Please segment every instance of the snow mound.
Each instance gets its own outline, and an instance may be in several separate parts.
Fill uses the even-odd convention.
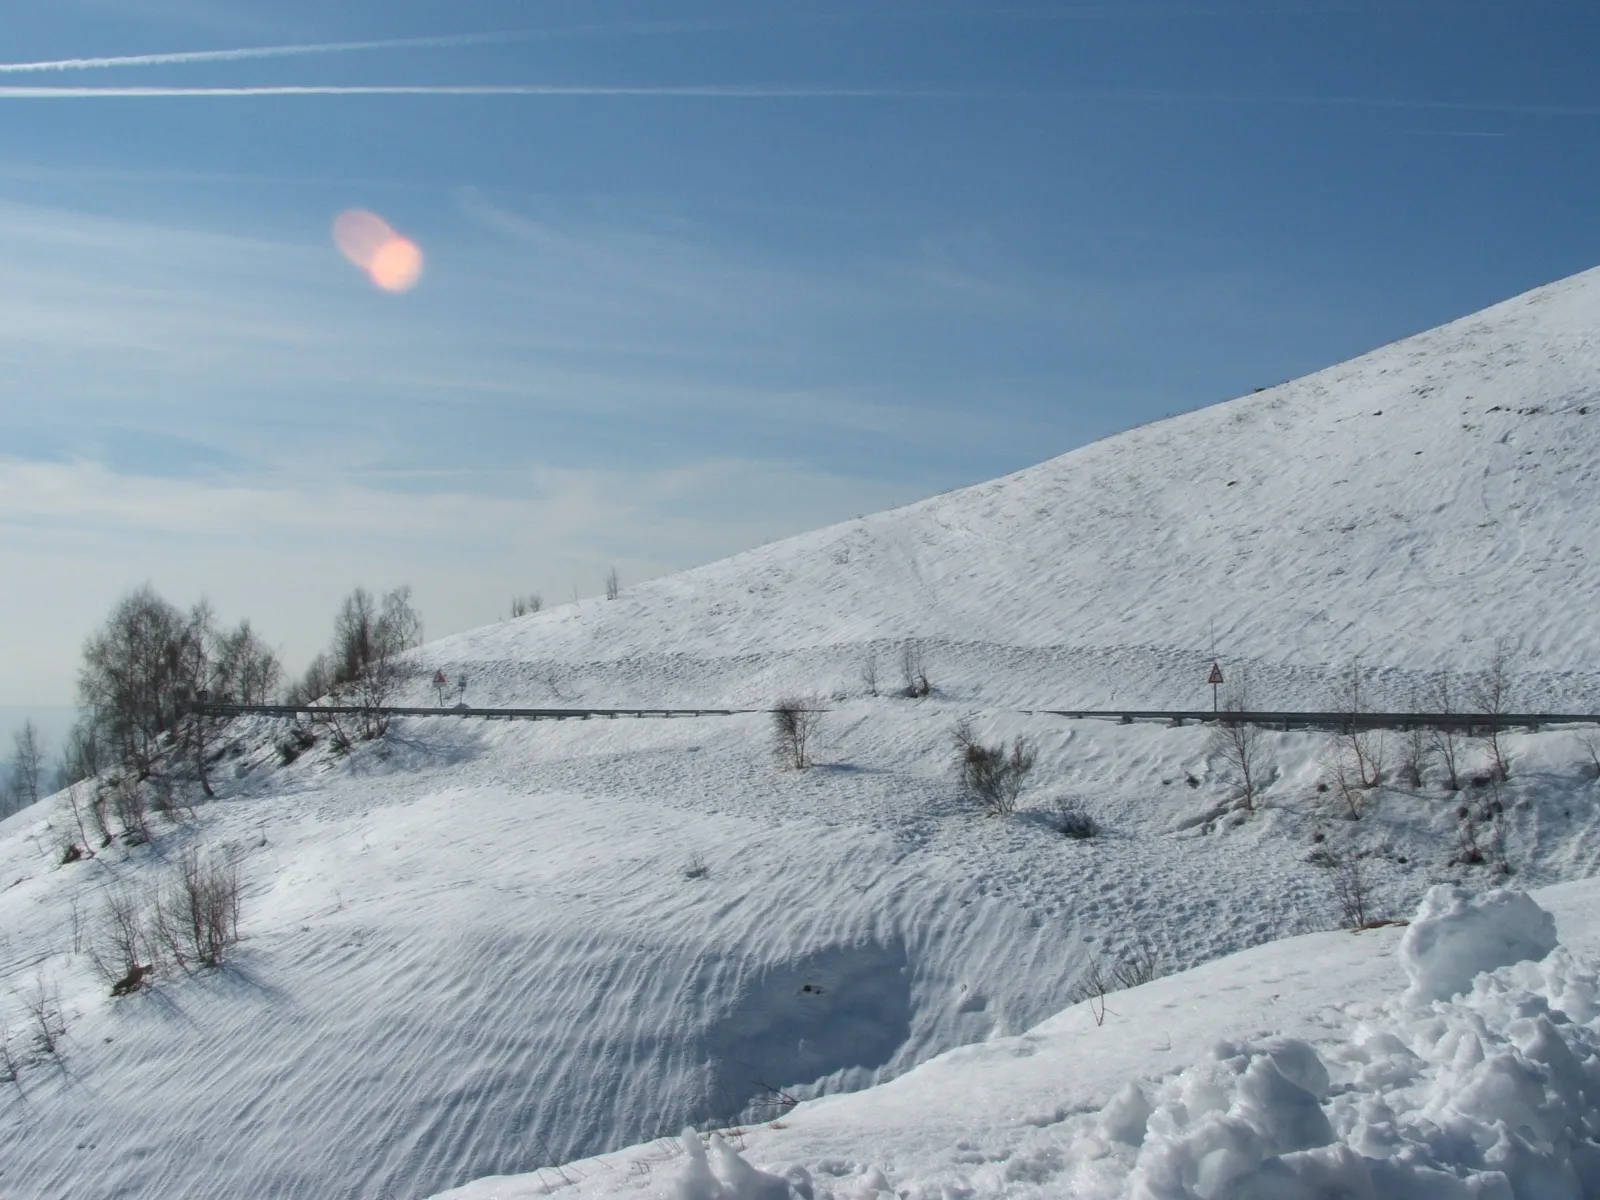
[[[1557,944],[1554,918],[1523,892],[1499,888],[1477,896],[1462,887],[1442,884],[1430,888],[1400,945],[1401,960],[1411,982],[1403,1001],[1414,1006],[1447,999],[1468,990],[1477,974],[1524,960],[1542,960]]]
[[[1019,1173],[1017,1156],[951,1178],[947,1169],[902,1161],[892,1190],[903,1197],[1033,1195],[1048,1178],[1051,1193],[1096,1200],[1574,1200],[1600,1194],[1600,975],[1553,943],[1553,918],[1524,893],[1499,890],[1475,898],[1448,887],[1429,892],[1401,957],[1408,973],[1434,1000],[1426,1009],[1404,997],[1379,1008],[1344,1040],[1321,1048],[1283,1035],[1214,1046],[1208,1057],[1159,1082],[1128,1082],[1101,1111],[1055,1125],[1049,1143],[1035,1143],[1028,1159],[1039,1171]],[[684,1200],[828,1200],[871,1196],[891,1187],[887,1163],[855,1165],[845,1178],[824,1182],[831,1164],[793,1165],[779,1174],[759,1169],[715,1136],[707,1148],[687,1132],[672,1194]]]

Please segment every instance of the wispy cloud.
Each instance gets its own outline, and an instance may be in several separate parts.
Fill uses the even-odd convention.
[[[324,643],[339,597],[358,582],[379,588],[410,582],[433,637],[503,618],[508,597],[536,589],[552,604],[598,592],[606,569],[614,565],[629,583],[749,549],[766,541],[917,498],[924,488],[801,469],[774,460],[710,459],[663,469],[581,470],[529,466],[513,494],[487,497],[465,489],[403,494],[340,479],[273,476],[235,480],[179,480],[114,471],[95,461],[39,462],[0,457],[0,556],[30,587],[9,589],[0,600],[0,618],[7,629],[27,629],[28,637],[7,645],[8,670],[0,680],[0,703],[67,702],[79,646],[119,594],[146,581],[180,604],[207,595],[229,620],[248,615],[297,669]]]

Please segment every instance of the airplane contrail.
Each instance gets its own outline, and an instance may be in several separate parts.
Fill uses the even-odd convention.
[[[225,62],[405,48],[443,48],[501,43],[520,39],[529,35],[513,32],[464,34],[378,40],[292,44],[258,47],[98,57],[86,57],[26,62],[0,63],[0,74]]]
[[[0,74],[55,72],[82,70],[215,63],[401,49],[442,49],[605,34],[630,35],[713,30],[748,26],[750,21],[661,20],[614,24],[593,24],[559,27],[337,42],[308,43],[222,49],[0,63]]]
[[[0,86],[0,100],[365,96],[566,97],[769,99],[1053,100],[1084,103],[1201,104],[1230,106],[1267,105],[1361,108],[1557,117],[1600,117],[1600,105],[1530,104],[1350,96],[1312,96],[1153,92],[1085,92],[1052,89],[920,88],[814,85],[631,85],[497,84],[432,85],[311,85],[185,86]]]
[[[838,87],[803,85],[692,85],[682,86],[469,84],[465,85],[274,85],[222,86],[0,86],[0,99],[186,98],[201,97],[356,96],[510,96],[772,98],[956,98],[992,95],[1033,95],[1037,93],[985,93],[962,89],[906,89],[875,87]]]

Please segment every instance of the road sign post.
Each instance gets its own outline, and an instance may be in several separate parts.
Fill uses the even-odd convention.
[[[1214,660],[1208,680],[1213,689],[1214,712],[1219,712],[1219,704],[1217,688],[1225,681],[1219,664]]]

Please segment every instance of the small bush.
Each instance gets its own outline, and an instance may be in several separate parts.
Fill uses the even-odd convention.
[[[1357,853],[1352,853],[1336,861],[1333,868],[1332,885],[1336,904],[1343,928],[1358,930],[1369,926],[1376,918],[1362,856]]]
[[[902,648],[901,661],[901,670],[903,694],[908,698],[922,698],[928,696],[932,690],[921,649],[908,641]]]
[[[812,699],[791,697],[780,701],[772,711],[774,750],[781,763],[794,770],[803,770],[811,767],[810,748],[821,721],[821,710]]]
[[[987,746],[978,741],[967,721],[961,721],[954,731],[958,767],[963,788],[980,803],[988,815],[1009,815],[1015,812],[1018,799],[1035,764],[1036,756],[1031,744],[1022,738],[1014,739],[1009,749],[1003,744]]]
[[[104,981],[112,986],[112,996],[123,995],[136,989],[151,969],[155,948],[151,939],[151,922],[140,901],[131,891],[118,890],[107,893],[100,923],[89,948],[90,960]]]
[[[124,842],[129,845],[136,845],[148,841],[148,799],[140,782],[130,775],[122,775],[112,789],[111,802],[113,810],[121,826]]]
[[[1111,992],[1138,986],[1152,981],[1163,974],[1161,961],[1149,943],[1140,938],[1115,962],[1108,964],[1097,956],[1090,958],[1084,975],[1068,992],[1068,1003],[1090,1002],[1091,1013],[1097,1026],[1103,1024],[1107,1010],[1105,997]]]
[[[160,893],[155,918],[156,935],[163,949],[184,969],[218,967],[238,938],[237,929],[241,883],[236,863],[230,859],[204,858],[191,849],[180,857],[177,877]]]

